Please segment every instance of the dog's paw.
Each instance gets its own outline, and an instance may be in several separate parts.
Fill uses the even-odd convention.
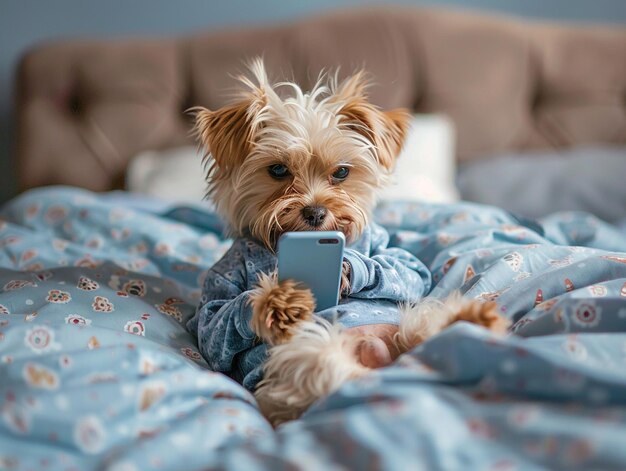
[[[349,262],[344,259],[343,261],[341,278],[340,293],[342,297],[346,297],[350,294],[351,288],[350,278],[351,272],[351,266]]]
[[[299,321],[310,319],[315,309],[315,302],[310,290],[291,280],[285,280],[279,283],[274,275],[261,275],[257,285],[250,298],[253,310],[251,325],[255,333],[268,344],[274,345],[286,342],[291,338],[294,328]]]
[[[510,322],[498,313],[497,305],[494,301],[485,302],[474,300],[469,300],[463,302],[450,323],[460,321],[464,321],[476,324],[484,327],[498,334],[505,334],[510,324]]]
[[[311,405],[321,398],[335,391],[347,381],[361,377],[369,373],[371,369],[359,362],[358,349],[364,334],[364,329],[351,335],[339,324],[333,324],[321,318],[307,322],[300,322],[294,330],[292,339],[289,343],[273,346],[268,349],[268,356],[263,368],[263,380],[258,383],[255,395],[261,412],[275,426],[288,420],[296,419]]]

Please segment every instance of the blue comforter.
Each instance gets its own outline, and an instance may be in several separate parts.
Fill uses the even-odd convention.
[[[306,469],[626,469],[626,236],[589,215],[566,213],[537,222],[521,220],[495,208],[467,204],[449,205],[383,204],[375,218],[393,232],[392,243],[411,251],[427,264],[437,282],[430,296],[442,297],[458,288],[468,297],[495,299],[503,313],[514,321],[514,334],[501,339],[476,326],[459,323],[402,357],[394,365],[348,385],[311,408],[302,419],[273,430],[259,414],[252,396],[227,377],[207,370],[193,339],[182,327],[195,310],[204,271],[225,251],[229,242],[222,239],[220,221],[203,207],[171,208],[124,194],[96,195],[77,189],[56,188],[31,191],[6,204],[0,216],[0,469],[152,470],[239,469],[247,470]]]

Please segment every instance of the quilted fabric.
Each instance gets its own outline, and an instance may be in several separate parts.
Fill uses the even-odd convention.
[[[626,469],[626,355],[626,235],[588,215],[564,213],[537,222],[521,220],[497,208],[475,205],[382,204],[375,216],[392,234],[390,243],[413,253],[428,267],[437,283],[430,296],[443,296],[459,288],[468,297],[496,299],[502,312],[513,320],[515,335],[497,338],[478,326],[460,323],[399,358],[392,366],[350,383],[311,408],[302,419],[273,430],[261,416],[250,393],[226,376],[209,371],[182,323],[194,313],[204,272],[230,244],[219,236],[220,222],[204,208],[168,208],[128,196],[98,195],[66,187],[28,192],[0,209],[0,469],[98,470],[117,471],[226,469],[230,470],[449,469],[525,470],[530,469]]]

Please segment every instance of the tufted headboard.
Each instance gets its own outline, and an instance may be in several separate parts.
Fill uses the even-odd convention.
[[[18,78],[18,166],[21,189],[48,184],[72,184],[99,191],[120,187],[129,160],[142,150],[172,147],[189,143],[189,118],[182,112],[194,104],[216,109],[227,101],[234,81],[229,75],[241,71],[244,59],[263,53],[271,73],[277,78],[294,78],[303,85],[310,85],[320,69],[341,66],[342,75],[364,65],[377,82],[371,90],[372,101],[385,108],[406,107],[419,112],[440,112],[451,116],[457,128],[459,160],[470,160],[506,151],[552,147],[559,148],[589,143],[626,144],[626,28],[567,26],[533,23],[508,18],[430,9],[388,8],[343,11],[279,26],[220,31],[179,38],[63,42],[44,45],[28,53],[21,61]]]

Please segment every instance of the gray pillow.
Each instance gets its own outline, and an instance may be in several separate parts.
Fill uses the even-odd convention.
[[[558,152],[551,151],[501,155],[460,166],[457,181],[462,198],[467,200],[496,205],[523,216],[537,218],[557,211],[568,210],[580,210],[590,212],[610,223],[626,220],[626,147],[582,147]]]

